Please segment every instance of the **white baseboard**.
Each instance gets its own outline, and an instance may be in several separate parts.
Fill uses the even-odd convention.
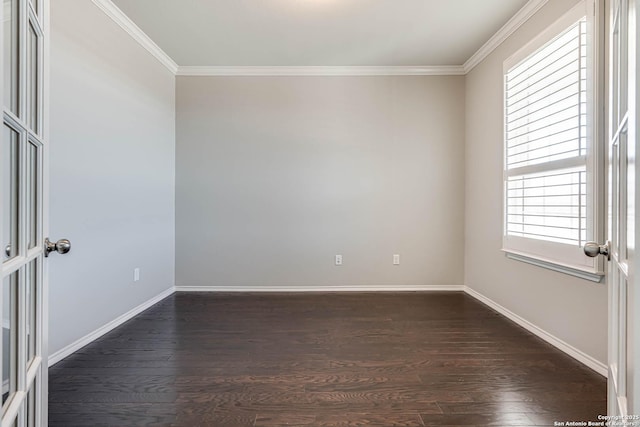
[[[49,356],[48,361],[48,366],[50,367],[87,345],[139,314],[175,292],[175,288],[171,287],[152,298],[134,308],[99,328]]]
[[[535,335],[567,354],[603,376],[607,377],[608,370],[606,365],[587,354],[551,334],[502,306],[478,292],[465,285],[464,292],[498,312]]]
[[[168,289],[71,344],[49,356],[48,361],[48,367],[52,366],[83,347],[99,338],[175,292],[401,292],[412,291],[416,292],[435,291],[462,291],[466,293],[567,354],[606,378],[608,370],[606,365],[528,321],[485,296],[467,286],[457,285],[433,286],[410,286],[370,285],[368,286],[281,286],[275,287],[247,286],[176,286]]]
[[[354,285],[326,286],[322,285],[306,286],[249,286],[175,286],[176,292],[260,292],[268,293],[275,292],[293,292],[297,293],[308,292],[401,292],[450,291],[464,291],[465,287],[461,285],[428,286],[424,285],[401,285],[397,286],[391,285]]]

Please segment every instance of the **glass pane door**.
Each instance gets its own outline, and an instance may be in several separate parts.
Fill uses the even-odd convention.
[[[43,138],[43,78],[44,14],[47,4],[45,0],[3,0],[2,41],[2,69],[3,129],[0,147],[0,197],[2,201],[0,209],[0,249],[2,253],[0,268],[2,287],[0,294],[0,314],[2,321],[2,339],[0,343],[2,390],[2,403],[0,407],[0,425],[21,427],[46,426],[46,356],[43,352],[44,311],[43,250],[43,151],[45,146]]]

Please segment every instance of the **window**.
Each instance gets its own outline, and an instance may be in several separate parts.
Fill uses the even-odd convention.
[[[504,251],[519,259],[528,258],[568,269],[597,274],[601,271],[597,261],[585,256],[581,250],[585,242],[594,239],[596,232],[596,215],[594,130],[596,116],[593,112],[594,80],[591,28],[592,23],[587,14],[587,2],[582,2],[543,34],[505,62],[504,169]]]

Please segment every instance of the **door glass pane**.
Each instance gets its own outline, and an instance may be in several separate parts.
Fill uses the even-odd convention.
[[[17,58],[18,46],[17,36],[18,32],[18,0],[3,0],[4,14],[4,21],[3,25],[4,31],[3,35],[4,39],[3,53],[4,69],[4,105],[15,114],[18,115],[18,62]]]
[[[30,0],[30,2],[34,10],[39,17],[40,11],[40,1],[38,0]]]
[[[3,280],[2,335],[3,342],[2,345],[2,401],[4,407],[10,399],[11,395],[16,392],[17,380],[17,314],[18,292],[18,273],[16,272]]]
[[[618,359],[617,361],[617,356],[618,342],[620,338],[620,327],[618,319],[614,319],[610,322],[611,324],[611,333],[609,337],[609,341],[613,350],[614,354],[611,355],[610,363],[615,367],[617,367]],[[619,278],[619,272],[618,268],[612,268],[612,274],[609,278],[611,284],[610,300],[612,303],[617,305],[619,300],[619,288],[618,284]]]
[[[27,122],[30,129],[39,134],[40,132],[39,122],[40,120],[38,96],[39,87],[38,83],[39,79],[39,60],[38,37],[32,23],[30,21],[28,28],[28,39],[27,66],[28,78],[27,82],[28,86],[28,118]]]
[[[620,202],[617,207],[618,211],[618,249],[618,262],[625,262],[628,258],[626,236],[627,238],[627,229],[626,231],[627,222],[625,221],[628,195],[628,182],[626,178],[628,165],[627,136],[626,130],[621,130],[619,138],[619,145],[618,152],[619,158],[617,174],[618,174],[618,187],[617,191]]]
[[[10,259],[16,256],[18,252],[18,192],[19,136],[17,132],[5,124],[4,133],[2,155],[2,171],[3,175],[2,180],[3,189],[2,193],[3,225],[2,244],[1,248],[4,260]]]
[[[34,383],[29,392],[27,397],[25,410],[26,416],[26,426],[29,427],[36,426],[36,402],[35,398],[36,394],[36,389],[37,385]]]
[[[38,260],[34,259],[27,267],[26,272],[26,301],[27,337],[27,367],[36,355],[37,314],[36,307],[38,292]]]
[[[618,38],[619,54],[618,60],[619,86],[619,99],[618,124],[621,124],[624,116],[628,108],[627,100],[628,96],[628,68],[627,70],[629,49],[628,48],[628,39],[629,31],[627,19],[628,17],[626,13],[620,13],[619,16],[620,21]]]
[[[627,348],[627,313],[628,294],[627,281],[623,273],[619,275],[619,299],[616,303],[618,310],[618,329],[619,341],[617,349],[618,363],[617,374],[618,372],[617,385],[618,395],[622,396],[626,396],[627,392],[626,386],[627,360],[626,356]]]
[[[619,13],[614,20],[615,26],[611,35],[611,42],[610,46],[611,52],[611,58],[610,62],[611,66],[610,75],[610,116],[611,130],[610,128],[611,135],[615,134],[619,120],[619,63],[618,59],[620,54],[619,50],[620,46],[619,39]]]
[[[32,249],[38,245],[38,204],[39,198],[38,183],[39,179],[38,170],[38,147],[30,141],[27,145],[27,178],[26,187],[27,193],[26,197],[27,203],[27,248]]]

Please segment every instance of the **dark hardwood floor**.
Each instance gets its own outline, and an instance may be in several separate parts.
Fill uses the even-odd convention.
[[[463,293],[231,294],[175,294],[50,369],[50,426],[375,426],[552,426],[555,421],[586,421],[606,412],[606,383],[605,379]]]

